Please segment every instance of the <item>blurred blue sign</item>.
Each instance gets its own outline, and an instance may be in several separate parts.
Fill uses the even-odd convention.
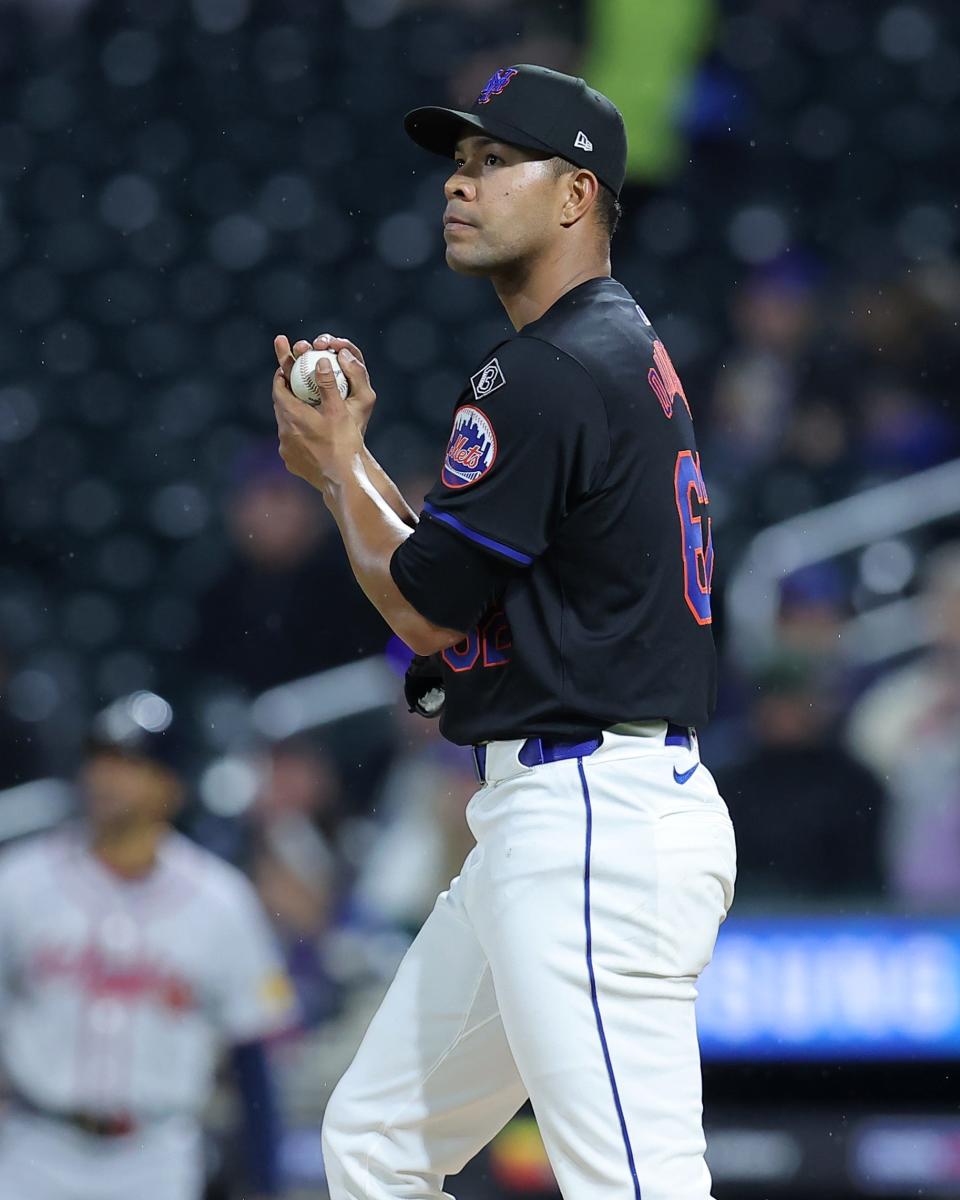
[[[929,920],[905,918],[778,918],[736,918],[722,926],[713,961],[701,976],[696,1016],[704,1059],[920,1059],[960,1057],[960,920]]]

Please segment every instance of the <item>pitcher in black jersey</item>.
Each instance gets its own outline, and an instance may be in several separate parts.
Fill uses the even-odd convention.
[[[490,278],[517,333],[481,355],[453,405],[450,437],[422,513],[414,514],[363,444],[374,397],[360,350],[346,339],[323,334],[312,345],[335,350],[351,386],[344,402],[325,363],[317,369],[323,400],[316,410],[295,399],[287,384],[291,364],[311,344],[279,338],[273,395],[284,462],[323,493],[362,589],[417,657],[406,690],[421,712],[439,711],[444,736],[472,747],[480,783],[466,814],[477,845],[419,933],[324,1116],[324,1154],[332,1200],[442,1199],[445,1176],[458,1172],[529,1097],[565,1200],[708,1200],[694,1006],[696,977],[708,961],[733,895],[736,849],[727,809],[698,753],[696,730],[712,713],[716,680],[710,604],[713,560],[709,505],[689,403],[666,349],[630,292],[611,277],[609,252],[625,170],[627,137],[617,108],[582,80],[523,64],[496,71],[468,111],[417,108],[404,119],[413,141],[451,159],[442,232],[451,269]]]

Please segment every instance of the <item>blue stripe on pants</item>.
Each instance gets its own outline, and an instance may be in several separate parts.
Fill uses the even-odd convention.
[[[636,1170],[633,1152],[606,1037],[599,1003],[592,954],[592,935],[590,893],[591,882],[590,877],[592,835],[592,809],[589,789],[586,781],[582,757],[577,759],[586,813],[585,861],[584,866],[584,915],[586,942],[586,957],[594,1015],[615,1105],[635,1193],[635,1200],[641,1200],[641,1192]]]

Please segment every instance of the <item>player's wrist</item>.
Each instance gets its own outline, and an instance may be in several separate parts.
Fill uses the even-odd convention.
[[[337,454],[324,463],[323,470],[318,487],[329,506],[335,505],[342,500],[347,492],[352,488],[360,487],[367,477],[363,462],[364,448],[362,442],[359,447]]]
[[[345,402],[361,436],[365,436],[373,410],[373,400],[361,397],[356,397],[349,395]]]

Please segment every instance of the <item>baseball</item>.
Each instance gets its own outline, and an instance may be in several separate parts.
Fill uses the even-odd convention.
[[[317,365],[322,358],[329,359],[333,367],[334,375],[341,397],[346,398],[349,385],[333,351],[318,351],[312,350],[304,353],[297,358],[291,371],[290,386],[295,395],[308,404],[317,405],[321,400],[321,391],[315,375]]]

